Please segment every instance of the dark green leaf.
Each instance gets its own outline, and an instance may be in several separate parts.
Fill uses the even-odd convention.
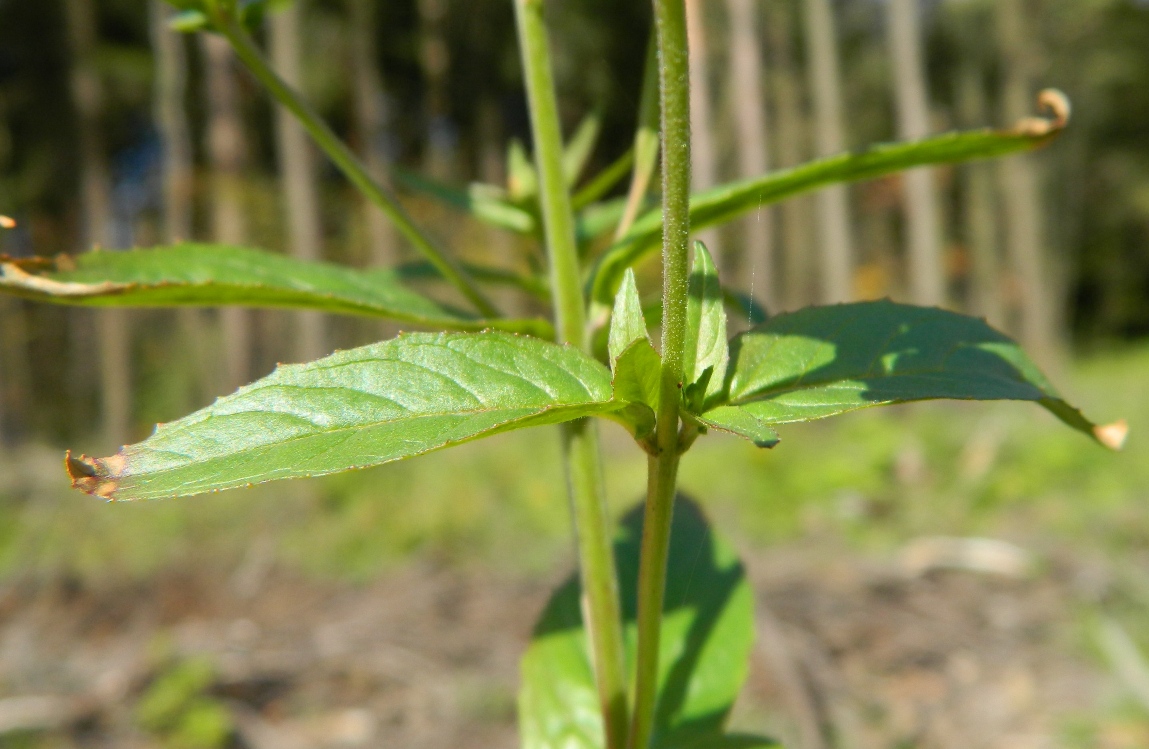
[[[1010,130],[985,130],[951,133],[915,142],[877,145],[862,151],[824,158],[793,168],[714,188],[692,197],[690,211],[691,228],[695,231],[729,221],[757,208],[835,183],[872,179],[919,166],[954,163],[1002,156],[1039,147],[1046,144],[1062,130],[1068,117],[1067,102],[1047,92],[1044,103],[1058,107],[1056,120],[1029,119]],[[592,282],[592,296],[596,300],[608,303],[623,272],[660,244],[662,215],[656,209],[642,216],[623,240],[615,244],[601,259]]]
[[[691,740],[666,746],[664,749],[782,749],[782,745],[773,739],[747,734],[727,734],[729,735],[699,737]]]
[[[284,256],[244,248],[218,245],[184,244],[171,247],[115,252],[99,251],[71,257],[0,262],[0,291],[42,301],[74,305],[149,307],[238,305],[303,309],[386,318],[428,327],[462,330],[502,329],[546,336],[550,324],[531,320],[484,320],[453,310],[405,287],[391,270],[365,272],[333,264],[303,262]]]
[[[721,731],[746,675],[748,658],[753,642],[753,595],[734,550],[710,527],[696,504],[681,498],[677,502],[670,543],[668,577],[662,629],[658,703],[652,745],[656,749],[691,746],[704,747],[707,736],[720,749],[755,745],[726,743]],[[524,749],[603,749],[603,732],[586,633],[582,627],[578,579],[570,579],[550,600],[522,663],[522,686],[519,715]],[[619,572],[629,661],[632,665],[635,634],[636,590],[642,522],[641,507],[627,515],[615,551]]]
[[[729,358],[726,317],[723,296],[716,267],[710,254],[703,243],[696,242],[693,268],[690,275],[686,335],[684,353],[684,382],[688,385],[698,382],[706,370],[711,370],[710,382],[703,394],[708,397],[722,389]]]
[[[728,385],[729,402],[767,424],[809,421],[871,406],[938,398],[977,400],[1026,400],[1040,403],[1068,425],[1094,437],[1111,447],[1118,447],[1124,435],[1122,426],[1097,427],[1064,400],[1016,343],[981,320],[934,308],[922,308],[881,301],[812,308],[778,316],[734,339]]]
[[[193,495],[279,479],[313,476],[378,465],[514,429],[561,422],[612,411],[610,374],[602,365],[573,348],[504,333],[415,334],[334,355],[309,364],[282,366],[268,377],[184,419],[158,427],[154,435],[108,459],[68,458],[75,487],[108,499],[144,499]]]

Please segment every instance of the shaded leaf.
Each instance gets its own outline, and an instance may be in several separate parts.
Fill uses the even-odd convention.
[[[531,320],[486,320],[446,307],[404,286],[393,271],[382,270],[366,272],[335,264],[304,262],[285,256],[238,247],[220,245],[185,244],[168,247],[117,252],[99,251],[71,257],[10,261],[0,258],[0,291],[46,302],[91,306],[152,307],[234,305],[301,309],[385,318],[431,327],[461,330],[501,329],[547,335],[550,323]]]
[[[768,424],[808,421],[871,406],[928,399],[1023,400],[1038,402],[1064,422],[1114,448],[1119,441],[1105,435],[1124,434],[1122,426],[1097,427],[1064,400],[1015,342],[978,319],[946,311],[879,301],[807,309],[778,316],[734,339],[727,392],[730,403]]]
[[[193,495],[279,479],[305,477],[373,466],[518,428],[557,423],[612,411],[610,375],[606,368],[575,349],[532,338],[499,333],[414,334],[334,355],[309,364],[281,366],[271,375],[179,421],[159,426],[152,437],[107,459],[71,458],[67,462],[75,487],[108,499],[145,499]]]
[[[753,595],[735,551],[708,524],[697,505],[680,497],[677,501],[670,544],[668,578],[662,627],[658,701],[652,745],[656,749],[693,746],[742,747],[752,744],[726,744],[721,731],[746,675],[748,658],[753,641]],[[531,644],[522,661],[522,686],[519,705],[520,730],[524,749],[603,749],[603,731],[586,632],[582,629],[579,583],[574,577],[555,593],[537,626]],[[633,669],[635,637],[636,591],[643,516],[641,506],[627,515],[615,546],[623,608],[628,661]]]
[[[690,223],[693,231],[727,222],[767,204],[775,203],[802,193],[838,183],[871,179],[920,166],[953,163],[997,157],[1041,147],[1057,136],[1068,122],[1068,102],[1058,92],[1043,92],[1041,103],[1053,111],[1054,119],[1028,118],[1010,130],[981,130],[950,133],[914,142],[877,145],[861,151],[823,158],[796,167],[717,187],[692,196],[690,208]],[[615,244],[600,260],[592,282],[592,298],[604,302],[610,299],[624,270],[658,247],[661,240],[661,212],[654,210],[642,216],[623,239]]]
[[[727,337],[727,325],[723,296],[716,267],[709,252],[703,243],[696,242],[693,268],[690,276],[686,334],[684,352],[684,382],[688,385],[698,382],[707,370],[711,371],[709,385],[703,388],[703,394],[707,397],[721,390],[725,377],[729,356]]]

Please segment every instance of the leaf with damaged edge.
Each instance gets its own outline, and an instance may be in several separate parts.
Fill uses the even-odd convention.
[[[879,301],[811,308],[776,316],[764,324],[736,337],[731,346],[731,367],[727,379],[727,401],[769,425],[814,420],[867,407],[928,399],[1021,400],[1037,402],[1070,426],[1117,450],[1122,444],[1126,430],[1123,422],[1099,428],[1061,397],[1016,342],[978,319],[942,310]]]
[[[872,179],[920,166],[955,163],[997,157],[1038,148],[1047,144],[1061,132],[1068,123],[1069,105],[1063,94],[1049,90],[1042,92],[1038,103],[1052,113],[1052,119],[1028,117],[1009,130],[980,130],[949,133],[919,141],[876,145],[859,152],[845,153],[816,160],[796,167],[717,187],[691,197],[690,222],[693,231],[725,223],[760,207],[833,184]],[[662,221],[660,210],[656,209],[641,216],[625,237],[603,255],[592,277],[590,293],[593,300],[608,303],[624,271],[660,245]]]
[[[577,350],[533,338],[495,333],[414,334],[334,355],[309,364],[281,366],[273,374],[181,420],[158,427],[154,435],[108,459],[68,458],[68,467],[75,487],[110,500],[127,500],[186,496],[280,479],[306,477],[378,465],[514,429],[563,422],[617,410],[611,399],[610,375],[604,366]]]
[[[711,369],[710,380],[703,393],[704,397],[709,397],[722,390],[729,357],[727,337],[727,324],[723,296],[716,267],[709,252],[703,243],[695,242],[694,262],[689,281],[686,336],[684,351],[684,383],[688,386],[699,381],[705,371]]]
[[[0,292],[53,303],[90,306],[153,307],[234,305],[300,309],[384,318],[430,327],[474,331],[493,328],[546,336],[551,326],[543,320],[486,320],[446,307],[404,286],[393,271],[382,270],[366,272],[335,264],[306,262],[280,255],[239,247],[190,243],[166,247],[113,252],[98,251],[71,257],[10,261],[0,258]]]

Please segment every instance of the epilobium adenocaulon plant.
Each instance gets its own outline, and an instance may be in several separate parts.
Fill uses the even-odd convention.
[[[512,190],[484,184],[463,192],[411,175],[394,175],[408,186],[471,212],[475,219],[536,239],[544,274],[462,264],[423,232],[297,92],[275,75],[247,30],[264,12],[266,0],[179,0],[178,27],[222,35],[272,96],[295,115],[325,153],[458,294],[453,305],[411,289],[400,273],[303,262],[246,248],[197,244],[26,261],[3,260],[0,289],[22,296],[56,303],[101,306],[239,305],[304,309],[390,319],[426,330],[299,365],[286,366],[108,458],[67,457],[67,467],[76,488],[112,501],[176,497],[380,465],[515,429],[559,424],[578,541],[580,574],[554,594],[523,660],[520,716],[523,745],[529,749],[726,749],[773,745],[767,738],[726,735],[724,723],[744,680],[753,634],[753,600],[737,556],[693,505],[675,498],[680,457],[710,431],[730,432],[767,449],[778,442],[774,428],[873,406],[936,398],[1036,401],[1069,426],[1114,449],[1123,441],[1124,425],[1096,426],[1062,399],[1015,342],[976,318],[884,301],[811,308],[770,318],[728,340],[724,289],[705,246],[690,243],[691,231],[727,222],[757,207],[833,183],[870,178],[909,168],[1010,154],[1045,145],[1067,125],[1068,105],[1056,91],[1042,95],[1053,116],[1026,120],[1011,130],[955,133],[837,156],[691,195],[687,40],[683,0],[654,0],[655,31],[633,151],[579,190],[591,126],[563,144],[541,0],[514,0],[535,153],[514,153]],[[597,423],[604,419],[622,425],[649,456],[649,487],[645,504],[615,530],[605,508]],[[652,342],[632,267],[662,245],[661,341]],[[500,314],[489,294],[492,284],[510,284],[554,303],[550,319],[513,319]],[[661,147],[661,210],[646,206]],[[629,173],[625,198],[604,200]]]

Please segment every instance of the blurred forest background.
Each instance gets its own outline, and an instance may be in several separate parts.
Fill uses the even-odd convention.
[[[1148,429],[1149,333],[1149,3],[1135,0],[690,0],[696,187],[701,189],[873,143],[986,126],[1006,127],[1037,112],[1037,91],[1053,85],[1074,105],[1070,128],[1046,150],[1002,161],[924,170],[799,197],[703,237],[717,252],[724,278],[770,309],[885,296],[980,314],[1020,339],[1100,420],[1128,417],[1135,434],[1125,455],[1109,457],[1020,407],[921,407],[791,430],[792,443],[765,455],[716,439],[688,461],[684,482],[748,550],[763,597],[763,657],[740,721],[778,731],[797,747],[1149,747],[1149,669],[1137,646],[1149,646],[1149,455],[1137,428]],[[0,717],[0,746],[389,746],[513,746],[514,656],[570,549],[561,473],[553,447],[519,436],[349,477],[144,507],[98,507],[65,491],[58,446],[105,453],[270,371],[276,362],[304,360],[392,334],[375,322],[266,311],[96,311],[39,306],[0,297]],[[21,257],[200,240],[224,242],[365,267],[417,259],[240,68],[221,39],[176,34],[160,0],[0,0],[0,212],[18,223],[0,235],[0,253]],[[446,189],[487,182],[515,195],[530,137],[510,0],[299,0],[260,31],[274,64],[402,195],[415,218],[468,259],[530,272],[537,243],[478,223],[440,198]],[[588,148],[583,184],[618,163],[631,145],[651,17],[646,1],[568,0],[548,2],[565,130]],[[640,494],[642,456],[611,433],[609,484],[618,511]],[[509,292],[505,303],[529,314],[540,302]],[[523,452],[539,456],[537,473],[520,473]],[[1009,539],[999,547],[958,542],[977,536]],[[653,290],[657,266],[642,269]]]

